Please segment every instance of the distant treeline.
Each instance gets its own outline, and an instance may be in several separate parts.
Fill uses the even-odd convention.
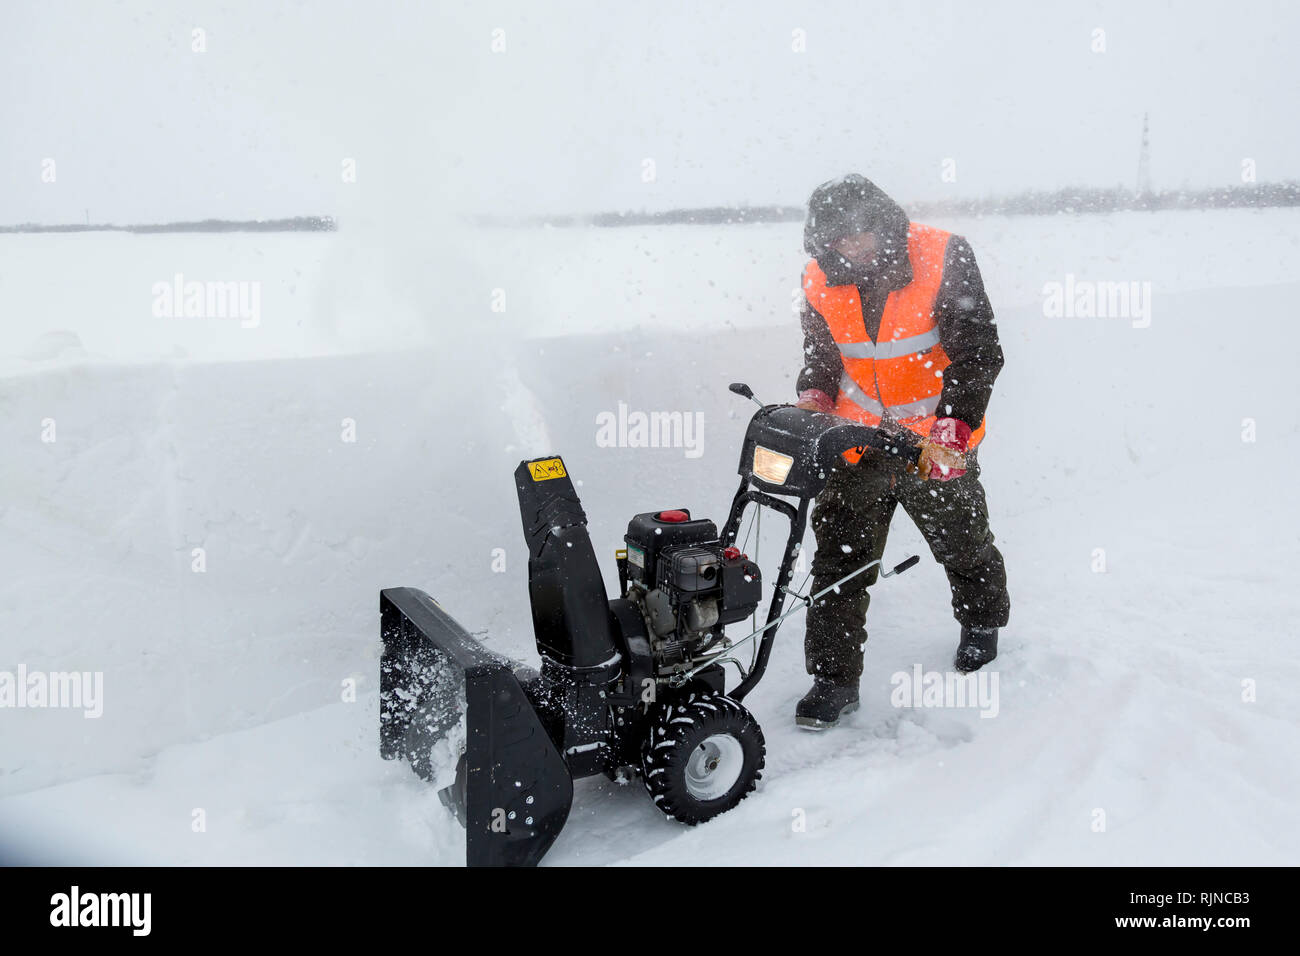
[[[1140,193],[1124,188],[1069,188],[1048,192],[1027,192],[1008,197],[971,200],[947,200],[915,203],[908,207],[924,215],[944,214],[958,216],[1001,215],[1038,215],[1062,213],[1104,213],[1117,211],[1142,210],[1241,208],[1300,206],[1300,182],[1289,181],[1281,183],[1244,184],[1195,190],[1182,189]]]
[[[1246,184],[1197,190],[1169,190],[1142,194],[1123,188],[1068,187],[1053,191],[1033,191],[1002,197],[921,201],[903,203],[909,214],[919,218],[944,217],[975,217],[989,215],[1029,215],[1102,213],[1133,210],[1244,208],[1300,206],[1300,181],[1277,183]],[[556,226],[594,225],[599,226],[624,226],[654,224],[725,224],[801,222],[806,214],[803,206],[720,206],[650,212],[600,213],[586,216],[570,215],[530,217],[529,223]],[[495,217],[483,217],[482,223],[502,225],[508,221]]]
[[[1244,184],[1195,190],[1185,189],[1140,193],[1124,188],[1068,187],[1053,191],[1029,191],[1009,196],[962,199],[923,200],[903,204],[910,215],[919,218],[1106,213],[1120,211],[1190,210],[1300,206],[1300,180],[1277,183]],[[541,215],[521,219],[492,216],[474,217],[482,225],[623,226],[658,224],[728,224],[802,222],[806,213],[802,206],[762,206],[717,206],[659,211],[608,212],[585,215]],[[302,216],[282,219],[241,221],[210,219],[204,221],[140,225],[85,224],[53,225],[25,224],[0,227],[0,233],[50,233],[100,231],[140,233],[305,232],[337,231],[337,222],[331,216]]]
[[[97,231],[114,231],[134,233],[190,233],[335,231],[337,227],[335,220],[328,216],[302,216],[282,219],[239,221],[209,219],[201,221],[137,225],[93,224],[46,225],[34,224],[22,224],[10,226],[0,226],[0,233],[63,233]]]

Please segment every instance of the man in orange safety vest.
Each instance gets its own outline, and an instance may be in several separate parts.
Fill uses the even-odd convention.
[[[985,411],[1003,359],[993,315],[973,253],[964,238],[911,221],[901,207],[863,176],[849,175],[818,186],[810,199],[804,234],[804,249],[811,257],[803,273],[804,365],[797,383],[799,407],[824,411],[909,436],[923,447],[919,465],[910,469],[896,457],[872,450],[848,449],[815,503],[811,520],[818,547],[812,566],[814,592],[822,589],[864,564],[882,557],[892,515],[899,503],[917,525],[950,581],[952,609],[962,631],[953,666],[962,673],[974,670],[996,657],[998,629],[1007,623],[1010,608],[1003,557],[994,545],[976,452],[986,432]],[[873,568],[813,605],[806,621],[805,657],[815,685],[796,707],[796,723],[810,729],[826,729],[857,707]]]

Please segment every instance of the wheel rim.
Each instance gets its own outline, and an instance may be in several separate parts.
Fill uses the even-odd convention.
[[[727,794],[735,785],[741,776],[744,764],[744,751],[739,740],[730,734],[716,734],[708,737],[696,747],[688,761],[685,774],[686,789],[697,800],[705,801],[717,799]]]

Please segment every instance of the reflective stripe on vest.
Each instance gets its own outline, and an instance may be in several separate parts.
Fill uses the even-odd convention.
[[[919,416],[930,416],[936,413],[940,398],[938,394],[916,402],[885,407],[861,390],[853,379],[845,373],[841,376],[840,385],[841,394],[858,407],[879,419],[887,414],[896,419],[904,419]]]
[[[864,358],[885,359],[898,357],[932,348],[939,343],[939,334],[937,328],[927,332],[882,343],[863,342],[843,343],[838,346],[843,357],[860,359]]]

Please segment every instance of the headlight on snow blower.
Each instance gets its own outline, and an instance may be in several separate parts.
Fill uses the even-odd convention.
[[[752,473],[763,481],[776,485],[781,485],[785,483],[793,464],[793,457],[756,445],[754,452],[752,467]]]

